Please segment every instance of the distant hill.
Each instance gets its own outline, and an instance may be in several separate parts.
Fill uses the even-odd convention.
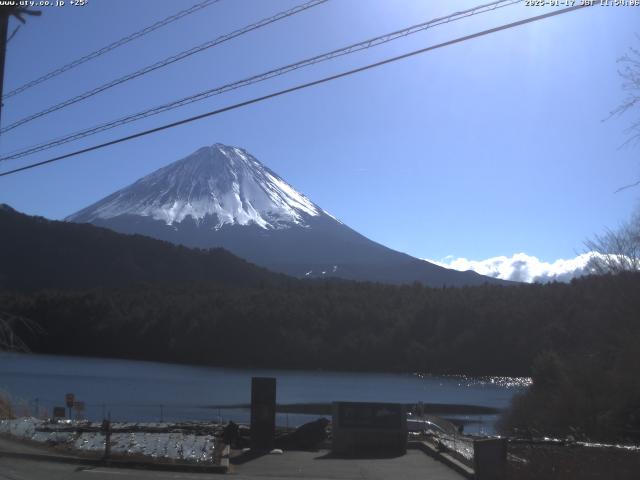
[[[81,289],[101,287],[119,287],[140,284],[170,285],[190,283],[215,283],[239,286],[255,286],[266,283],[283,283],[287,277],[253,265],[221,248],[206,250],[191,249],[138,235],[125,235],[91,225],[54,221],[19,213],[7,205],[1,204],[0,212],[0,290],[31,291],[50,288],[61,289]]]

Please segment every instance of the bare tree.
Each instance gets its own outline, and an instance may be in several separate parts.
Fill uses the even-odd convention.
[[[620,116],[640,105],[640,49],[632,47],[630,47],[628,53],[618,59],[619,68],[618,72],[622,80],[622,88],[626,95],[622,103],[610,113],[609,118],[616,116]],[[640,143],[640,118],[636,118],[624,132],[629,136],[624,145]],[[631,184],[621,187],[618,191],[633,187],[640,185],[640,180]]]
[[[587,267],[596,273],[618,273],[624,271],[640,271],[640,209],[636,209],[630,220],[615,230],[607,229],[604,234],[597,235],[585,242],[586,250],[594,253]],[[622,80],[622,88],[626,95],[622,103],[610,113],[609,118],[622,115],[640,106],[640,48],[630,47],[628,53],[618,59],[619,68],[618,72]],[[624,132],[629,136],[624,145],[640,143],[640,118],[636,118]],[[640,185],[640,180],[620,188],[618,192],[622,190]]]
[[[31,320],[8,313],[0,311],[0,351],[8,350],[13,351],[30,351],[27,345],[16,333],[17,327],[21,327],[26,332],[39,334],[43,333],[42,328],[37,324]]]
[[[607,229],[604,234],[594,236],[594,238],[585,242],[588,251],[594,253],[587,267],[598,273],[618,273],[624,271],[640,271],[640,210],[637,210],[632,216],[631,220],[621,225],[618,229],[614,230]]]

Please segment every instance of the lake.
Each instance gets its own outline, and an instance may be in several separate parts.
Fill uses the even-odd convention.
[[[525,390],[530,382],[528,378],[445,376],[405,374],[222,368],[112,359],[11,353],[2,352],[0,356],[0,390],[8,394],[19,415],[33,414],[36,410],[50,415],[54,406],[64,406],[65,393],[73,392],[77,400],[85,402],[84,416],[97,421],[109,413],[114,420],[138,421],[229,420],[248,422],[249,415],[246,409],[217,409],[210,406],[250,404],[250,383],[253,376],[275,377],[277,381],[277,403],[284,404],[342,401],[370,401],[412,403],[420,402],[476,405],[503,409],[507,407],[513,395]],[[492,433],[496,415],[449,415],[465,422],[465,432]],[[278,414],[277,425],[296,426],[318,415]]]

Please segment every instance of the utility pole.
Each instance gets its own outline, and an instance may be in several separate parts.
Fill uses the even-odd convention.
[[[8,31],[9,19],[12,15],[22,23],[26,23],[26,22],[22,15],[41,16],[41,11],[29,10],[28,8],[12,5],[14,6],[0,6],[0,125],[1,123],[1,116],[3,104],[2,100],[3,92],[4,75],[7,39]]]
[[[2,101],[4,77],[6,49],[8,30],[9,18],[12,13],[11,10],[5,7],[0,12],[0,125],[1,123],[1,115],[3,103]]]

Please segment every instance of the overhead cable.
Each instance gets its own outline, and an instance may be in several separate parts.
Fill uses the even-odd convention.
[[[492,28],[427,47],[350,70],[272,93],[184,119],[130,135],[82,149],[52,158],[0,173],[0,177],[9,175],[41,166],[131,140],[189,123],[270,99],[358,73],[434,50],[498,32],[551,17],[567,13],[595,5],[595,3],[585,3],[580,5],[552,11],[547,13]]]
[[[51,71],[3,95],[2,99],[5,100],[57,76],[63,73],[98,57],[104,54],[150,33],[158,29],[220,1],[221,0],[206,0],[196,4],[189,8],[178,12],[143,29],[126,36],[108,45],[83,56]]]
[[[329,0],[312,0],[310,1],[256,22],[202,44],[169,57],[111,81],[38,112],[22,118],[0,129],[0,134],[5,133],[29,122],[84,100],[116,86],[167,66],[222,43],[301,12],[308,9],[324,3]]]
[[[431,20],[399,30],[379,36],[290,64],[256,75],[237,81],[220,86],[133,114],[60,137],[56,139],[15,151],[0,157],[0,161],[20,158],[117,127],[218,95],[289,73],[293,71],[393,41],[425,30],[432,27],[456,21],[475,15],[522,2],[524,0],[500,0]]]

